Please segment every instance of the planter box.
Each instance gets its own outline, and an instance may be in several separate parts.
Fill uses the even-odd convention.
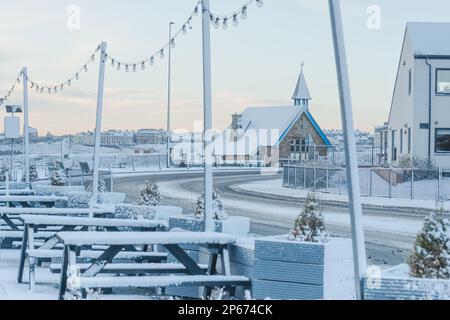
[[[181,217],[183,213],[183,211],[181,207],[167,206],[157,206],[159,207],[155,207],[155,219],[160,220],[167,220],[167,221],[172,217]]]
[[[304,300],[323,299],[329,300],[338,299],[354,299],[354,284],[352,252],[352,245],[350,239],[331,238],[327,243],[311,243],[290,241],[284,236],[259,239],[255,240],[255,256],[253,282],[253,298],[260,299]]]
[[[124,203],[126,198],[126,194],[124,193],[110,193],[106,192],[104,193],[99,193],[98,196],[98,202],[101,204],[119,204]]]
[[[409,267],[406,265],[401,265],[382,272],[378,277],[377,275],[365,279],[364,284],[364,299],[369,300],[450,300],[450,280],[420,279],[409,277]]]
[[[33,185],[33,190],[35,194],[35,195],[42,196],[67,196],[71,193],[76,192],[85,192],[85,188],[82,186],[61,186],[41,185]]]
[[[215,230],[216,232],[232,234],[233,235],[244,236],[248,234],[250,230],[250,219],[245,217],[232,216],[225,220],[215,221]],[[184,217],[171,217],[169,220],[169,229],[178,228],[190,231],[195,232],[203,231],[205,225],[203,220],[194,218],[193,216],[188,216]]]

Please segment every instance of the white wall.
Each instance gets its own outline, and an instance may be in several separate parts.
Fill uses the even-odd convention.
[[[404,42],[399,65],[398,73],[393,96],[392,105],[389,121],[388,154],[388,161],[393,162],[392,145],[392,133],[394,129],[396,131],[395,138],[395,144],[397,148],[397,160],[401,153],[406,154],[408,153],[408,135],[403,133],[403,151],[402,153],[400,144],[401,140],[400,135],[400,130],[403,130],[407,132],[407,128],[412,128],[414,121],[414,114],[413,110],[415,89],[414,84],[414,80],[416,77],[414,69],[414,58],[409,37],[406,36]],[[409,93],[409,70],[412,70],[412,91],[411,96]]]

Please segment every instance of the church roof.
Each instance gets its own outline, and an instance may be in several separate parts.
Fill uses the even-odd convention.
[[[321,137],[325,145],[332,145],[306,107],[292,106],[280,106],[278,107],[248,107],[242,114],[241,122],[242,128],[242,132],[237,142],[230,141],[229,137],[226,136],[226,130],[215,140],[214,144],[215,154],[217,155],[233,153],[239,155],[252,154],[256,153],[258,147],[269,146],[278,146],[287,134],[302,115],[305,114],[308,118],[317,132]],[[250,150],[246,150],[245,143],[254,139],[254,134],[260,132],[259,130],[268,130],[268,138],[260,140],[257,144],[249,144]],[[228,130],[232,129],[229,126]]]
[[[295,100],[311,100],[310,92],[309,91],[305,77],[302,68],[302,70],[297,83],[292,99]]]

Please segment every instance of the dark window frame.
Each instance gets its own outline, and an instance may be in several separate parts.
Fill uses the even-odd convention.
[[[410,97],[412,94],[412,69],[409,69],[409,73],[408,86],[408,93]]]
[[[436,68],[435,73],[435,95],[440,96],[450,96],[450,92],[448,93],[442,93],[438,92],[438,77],[439,71],[449,71],[450,73],[450,68]]]
[[[439,130],[446,130],[450,131],[450,128],[447,128],[441,127],[439,128],[435,128],[434,143],[435,154],[440,155],[450,155],[450,151],[438,151],[437,148],[437,134]]]

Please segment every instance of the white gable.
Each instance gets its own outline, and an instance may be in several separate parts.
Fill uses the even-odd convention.
[[[433,23],[429,22],[425,23],[415,22],[407,23],[407,33],[410,39],[412,46],[413,54],[432,55],[450,55],[450,23]]]

